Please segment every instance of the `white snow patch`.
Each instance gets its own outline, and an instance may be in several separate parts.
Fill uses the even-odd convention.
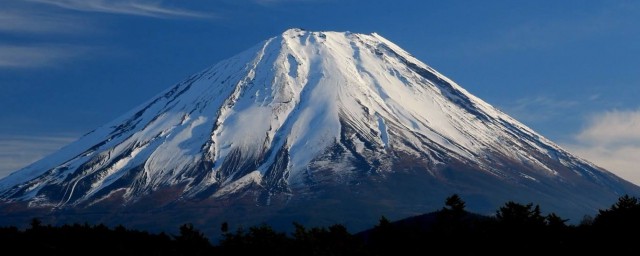
[[[254,171],[224,186],[213,195],[213,197],[221,197],[236,192],[249,185],[254,184],[260,184],[262,180],[262,174],[258,171]]]

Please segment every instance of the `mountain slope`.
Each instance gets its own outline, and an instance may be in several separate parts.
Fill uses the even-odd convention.
[[[575,217],[605,206],[624,193],[639,193],[637,187],[596,166],[571,155],[550,141],[473,95],[381,36],[334,32],[313,32],[291,29],[248,50],[190,77],[116,120],[97,129],[52,155],[0,180],[0,198],[8,215],[18,212],[42,210],[57,220],[91,215],[102,221],[145,222],[141,216],[185,216],[177,219],[185,222],[201,216],[203,223],[235,218],[240,222],[289,222],[295,218],[312,223],[346,221],[356,226],[372,224],[381,215],[404,217],[435,209],[444,197],[455,192],[466,197],[471,208],[480,212],[494,209],[506,200],[535,201],[550,209]]]

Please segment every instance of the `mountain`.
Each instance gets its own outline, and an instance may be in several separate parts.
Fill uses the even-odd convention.
[[[372,226],[382,214],[392,219],[433,211],[441,206],[444,198],[453,193],[461,194],[471,211],[489,213],[508,200],[539,203],[544,208],[574,219],[607,206],[623,193],[639,194],[640,188],[598,167],[572,155],[517,121],[483,101],[378,34],[369,35],[346,32],[315,32],[291,29],[192,76],[117,119],[91,132],[57,152],[0,180],[0,214],[4,222],[17,222],[35,216],[51,222],[85,221],[128,224],[132,226],[155,229],[172,228],[186,222],[213,227],[224,221],[245,225],[267,222],[273,225],[290,225],[291,221],[316,225],[343,223],[353,229]]]

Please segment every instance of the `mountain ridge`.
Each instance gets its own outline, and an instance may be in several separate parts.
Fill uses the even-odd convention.
[[[432,210],[426,208],[449,194],[460,193],[471,199],[469,205],[493,210],[496,204],[511,199],[546,203],[559,212],[596,210],[624,193],[637,193],[640,189],[603,169],[572,155],[534,131],[468,92],[451,80],[415,58],[395,44],[374,33],[369,35],[346,32],[318,32],[290,29],[188,78],[110,123],[97,129],[54,154],[0,180],[0,199],[7,205],[25,205],[26,209],[51,209],[58,218],[66,211],[81,212],[91,209],[124,213],[137,209],[146,214],[162,209],[211,207],[207,216],[217,220],[226,207],[242,209],[255,220],[277,218],[284,212],[302,218],[334,219],[359,210],[372,210],[371,215],[397,209],[404,215]],[[319,214],[304,211],[327,204],[336,206],[333,213]],[[142,202],[150,199],[158,204]]]

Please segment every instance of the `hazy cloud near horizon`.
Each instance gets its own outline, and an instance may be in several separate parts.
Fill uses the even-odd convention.
[[[640,109],[624,111],[614,110],[596,114],[592,116],[588,122],[586,127],[579,132],[575,137],[575,142],[562,145],[571,152],[590,161],[595,164],[602,167],[631,182],[640,185],[640,165],[638,165],[640,153]]]
[[[6,137],[0,138],[0,178],[2,178],[58,150],[78,138],[71,136],[43,136],[39,137],[27,136],[16,136],[14,137]]]

